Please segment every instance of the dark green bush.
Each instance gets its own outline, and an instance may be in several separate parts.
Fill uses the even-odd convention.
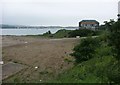
[[[76,30],[69,32],[69,37],[74,37],[79,36],[83,37],[87,36],[91,36],[95,34],[94,31],[87,29],[78,29],[80,30]]]
[[[49,31],[45,33],[41,36],[49,37],[53,36],[52,35],[50,31]]]
[[[69,34],[67,34],[73,30],[60,29],[61,30],[58,30],[54,35],[53,33],[53,37],[57,38],[61,38],[68,37]]]
[[[114,64],[112,63],[107,67],[108,69],[106,73],[109,80],[111,82],[118,84],[119,83],[120,85],[120,62],[116,62],[116,64],[114,61]]]
[[[112,25],[110,33],[108,37],[108,39],[109,41],[108,40],[109,45],[113,47],[114,56],[119,60],[120,60],[120,21],[117,21],[116,23]]]
[[[120,58],[120,21],[118,21],[114,23],[110,28],[111,28],[109,32],[109,36],[107,37],[108,39],[109,46],[113,47],[112,48],[113,55],[116,59],[116,62],[113,62],[116,64],[111,64],[108,69],[109,69],[107,72],[107,76],[111,83],[112,82],[119,84],[118,83],[120,84],[120,60],[119,62]]]
[[[81,40],[79,45],[78,43],[78,45],[74,47],[73,51],[74,51],[71,55],[75,57],[76,61],[76,63],[81,63],[79,62],[85,61],[90,59],[94,56],[95,50],[99,45],[100,47],[100,42],[99,38],[88,38]]]

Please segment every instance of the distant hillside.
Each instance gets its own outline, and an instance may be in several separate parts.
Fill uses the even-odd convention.
[[[19,29],[20,28],[21,29],[34,28],[40,29],[38,28],[42,29],[47,28],[77,28],[79,27],[71,26],[67,27],[57,26],[29,26],[17,25],[9,25],[3,24],[1,25],[0,26],[1,28],[6,29],[6,28],[9,29],[7,28],[12,29],[10,28],[14,29],[12,28]]]
[[[0,25],[1,28],[17,28],[17,26],[13,25],[6,25],[2,24],[4,25]]]

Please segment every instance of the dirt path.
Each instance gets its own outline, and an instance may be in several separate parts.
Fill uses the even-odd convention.
[[[3,39],[3,59],[5,63],[13,61],[12,62],[23,64],[28,66],[28,69],[17,74],[11,78],[6,80],[6,82],[13,82],[14,79],[17,78],[19,79],[19,82],[25,81],[30,82],[31,80],[36,82],[37,81],[41,80],[45,81],[51,79],[49,78],[54,77],[63,71],[73,66],[73,63],[68,62],[66,61],[72,59],[72,57],[68,54],[72,53],[72,50],[75,44],[76,45],[79,41],[79,39],[73,39],[75,38],[67,39],[42,39],[38,38],[22,37],[8,37],[4,36]],[[36,67],[38,68],[35,68]]]

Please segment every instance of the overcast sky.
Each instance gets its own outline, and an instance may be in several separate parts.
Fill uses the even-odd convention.
[[[4,24],[21,25],[43,25],[41,26],[47,25],[51,25],[68,26],[78,26],[78,22],[84,19],[94,19],[100,22],[101,23],[105,21],[106,20],[113,19],[117,19],[118,9],[118,1],[120,0],[2,0],[1,4],[0,5],[0,11],[2,5],[2,10],[0,14],[2,14],[0,18],[0,21],[2,17],[2,23]]]

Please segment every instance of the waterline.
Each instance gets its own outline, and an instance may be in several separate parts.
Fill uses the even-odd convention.
[[[40,35],[49,31],[51,31],[51,33],[55,33],[59,30],[63,28],[53,28],[55,29],[51,28],[46,28],[48,29],[2,29],[2,34],[0,35]],[[68,30],[75,30],[75,28],[65,28]]]

